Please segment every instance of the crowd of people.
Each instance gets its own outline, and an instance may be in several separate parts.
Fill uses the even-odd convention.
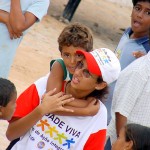
[[[150,109],[149,97],[150,93],[150,70],[149,66],[150,62],[150,4],[149,0],[132,0],[133,6],[131,17],[131,27],[127,28],[123,34],[118,45],[114,51],[107,48],[98,48],[93,50],[93,38],[92,31],[86,26],[80,23],[73,23],[66,26],[58,37],[58,46],[61,56],[59,59],[51,60],[49,73],[36,81],[21,93],[18,98],[15,85],[7,79],[16,50],[23,37],[28,30],[35,22],[39,22],[46,13],[49,5],[49,0],[35,0],[28,2],[21,0],[1,0],[0,11],[0,28],[2,33],[0,36],[0,119],[8,120],[9,124],[6,133],[6,137],[11,141],[6,150],[27,150],[32,149],[37,150],[41,149],[58,150],[133,150],[150,150],[150,142],[149,138],[150,132],[150,119],[149,115]]]

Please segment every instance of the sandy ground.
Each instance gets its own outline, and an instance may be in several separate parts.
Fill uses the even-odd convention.
[[[17,88],[18,95],[27,87],[40,77],[48,73],[49,69],[49,62],[52,58],[56,58],[60,56],[58,50],[57,39],[62,29],[67,25],[57,20],[62,12],[67,1],[68,0],[52,0],[48,13],[49,15],[45,16],[41,23],[35,24],[27,34],[21,44],[17,50],[17,52],[10,74],[9,79],[14,82]],[[122,30],[130,25],[130,19],[131,7],[127,7],[112,3],[107,1],[101,0],[82,0],[76,12],[72,22],[79,22],[83,23],[92,29],[94,37],[94,48],[105,47],[109,48],[114,50],[116,46],[123,31]],[[5,132],[8,125],[6,121],[0,121],[0,150],[4,150],[7,146],[9,142],[5,136]]]

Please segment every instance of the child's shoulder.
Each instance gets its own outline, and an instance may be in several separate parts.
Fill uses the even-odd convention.
[[[129,35],[133,32],[131,27],[129,27],[124,30],[124,34],[129,34]]]
[[[55,63],[59,63],[61,68],[62,68],[64,76],[64,80],[68,81],[69,80],[73,77],[72,76],[67,69],[65,64],[62,58],[56,58],[58,59],[54,59],[50,61],[50,70],[51,70],[54,64]]]
[[[50,70],[51,70],[54,64],[55,62],[56,64],[56,62],[60,64],[63,70],[67,69],[66,68],[65,64],[62,58],[56,58],[58,59],[54,59],[50,61]]]
[[[66,67],[62,58],[56,58],[58,59],[54,59],[50,61],[50,71],[52,67],[55,62],[61,63],[59,64],[64,68],[65,67],[66,69]]]

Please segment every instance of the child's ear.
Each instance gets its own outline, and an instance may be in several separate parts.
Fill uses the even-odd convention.
[[[97,83],[95,87],[96,90],[100,90],[104,89],[107,85],[107,83],[105,82],[100,82],[102,83]]]
[[[133,141],[131,140],[127,142],[125,146],[126,148],[124,149],[128,150],[131,150],[133,147]]]

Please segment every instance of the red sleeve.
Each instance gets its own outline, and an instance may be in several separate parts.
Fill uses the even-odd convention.
[[[83,150],[104,150],[104,148],[106,137],[106,129],[102,129],[104,130],[101,130],[95,133],[91,134],[86,143]]]
[[[25,90],[18,98],[17,101],[17,105],[16,110],[13,116],[14,117],[23,117],[25,116],[36,108],[39,104],[39,97],[35,84],[33,84]]]

